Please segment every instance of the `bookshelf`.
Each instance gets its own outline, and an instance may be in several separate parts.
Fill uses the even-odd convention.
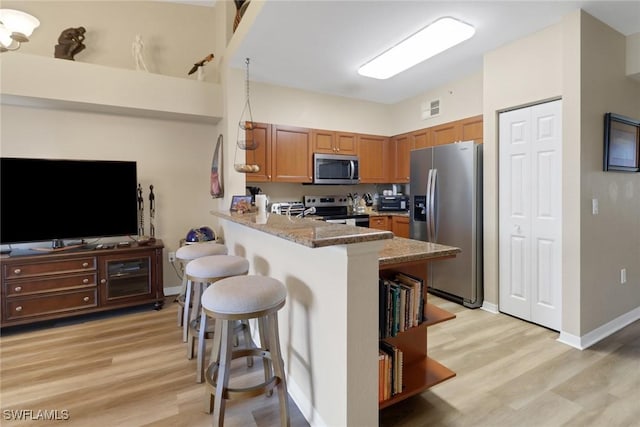
[[[403,386],[401,392],[379,402],[379,409],[383,409],[422,392],[431,387],[455,376],[455,372],[428,356],[427,336],[428,327],[440,323],[453,319],[456,315],[426,302],[426,288],[424,294],[424,314],[425,320],[419,325],[398,333],[396,336],[383,338],[385,341],[399,348],[403,354]],[[393,263],[380,266],[380,277],[392,280],[399,272],[421,279],[427,285],[427,264],[430,260]]]

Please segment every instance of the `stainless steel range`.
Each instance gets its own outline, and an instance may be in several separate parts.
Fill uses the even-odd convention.
[[[311,208],[315,208],[315,216],[327,222],[353,225],[363,227],[369,227],[369,214],[358,214],[350,213],[350,207],[352,203],[348,195],[325,195],[321,196],[313,195],[311,196],[304,196],[304,201],[305,211],[309,211]]]

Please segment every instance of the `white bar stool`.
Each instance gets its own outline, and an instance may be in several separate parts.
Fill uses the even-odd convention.
[[[226,399],[249,398],[265,393],[269,395],[276,386],[278,390],[281,426],[289,426],[288,400],[284,364],[280,348],[277,313],[284,305],[286,300],[286,288],[279,280],[264,276],[248,275],[228,278],[218,281],[207,288],[202,295],[202,318],[210,317],[215,319],[215,330],[210,362],[205,374],[207,389],[207,413],[213,412],[213,426],[223,426]],[[265,370],[265,381],[260,384],[243,388],[232,388],[228,387],[232,358],[257,356],[263,358]],[[246,321],[253,318],[258,319],[261,332],[261,348],[244,348],[232,351],[233,328],[235,320]]]
[[[194,243],[182,246],[176,252],[176,260],[182,264],[184,270],[186,271],[186,265],[191,261],[205,256],[218,255],[227,255],[228,251],[224,245],[213,242],[203,242],[199,243]],[[193,299],[192,285],[188,282],[187,275],[183,273],[182,286],[182,291],[176,300],[180,306],[178,313],[178,326],[183,327],[183,342],[187,342],[188,335],[189,321],[190,316],[194,317],[190,311]]]
[[[249,270],[249,261],[242,257],[233,255],[211,255],[198,258],[189,262],[186,267],[185,272],[187,283],[193,285],[193,299],[191,313],[191,319],[188,323],[188,359],[192,359],[194,351],[194,341],[197,334],[198,341],[197,364],[197,382],[203,382],[205,343],[205,339],[211,337],[212,332],[208,327],[206,320],[199,317],[201,295],[208,286],[220,280],[234,276],[246,275]],[[245,345],[250,347],[252,342],[248,322],[241,325],[244,335]],[[252,367],[252,359],[248,359],[248,364]]]

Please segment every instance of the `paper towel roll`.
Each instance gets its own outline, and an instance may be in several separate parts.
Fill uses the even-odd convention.
[[[267,200],[267,196],[263,194],[259,194],[255,195],[255,205],[257,206],[259,214],[260,213],[266,213]]]

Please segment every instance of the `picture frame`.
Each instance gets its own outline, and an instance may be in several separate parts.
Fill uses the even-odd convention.
[[[231,212],[246,211],[251,207],[251,196],[243,195],[233,195],[232,198],[230,209]],[[240,207],[244,206],[248,207],[245,209],[239,208],[239,204]]]
[[[640,172],[640,120],[637,120],[610,112],[605,114],[604,121],[604,163],[603,167],[604,171],[636,172]]]

